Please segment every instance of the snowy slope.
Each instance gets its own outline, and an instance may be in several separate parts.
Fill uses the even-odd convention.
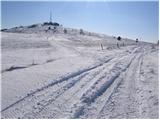
[[[56,27],[56,32],[53,30],[55,26],[51,25],[36,24],[36,26],[31,28],[27,26],[9,29],[2,33],[2,103],[2,118],[158,118],[158,56],[158,46],[151,44],[142,42],[136,43],[132,40],[123,39],[118,42],[121,48],[117,48],[117,40],[113,37],[85,31],[83,35],[80,34],[80,30],[68,28],[65,28],[61,26]],[[101,43],[103,46],[104,50],[101,50]],[[67,33],[64,33],[64,29],[67,29]],[[46,32],[49,26],[51,29]]]

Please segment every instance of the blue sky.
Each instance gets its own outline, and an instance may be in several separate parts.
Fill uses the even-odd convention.
[[[158,2],[154,1],[138,2],[100,2],[63,2],[65,1],[57,2],[32,2],[34,1],[27,2],[21,1],[23,2],[12,2],[3,1],[1,4],[1,9],[2,11],[1,18],[2,16],[1,23],[2,28],[9,28],[22,25],[27,25],[49,21],[49,15],[51,9],[53,16],[52,20],[61,24],[65,27],[76,28],[82,28],[86,30],[100,33],[104,33],[108,35],[112,35],[125,37],[134,39],[139,38],[145,41],[154,42],[158,40],[158,14],[159,16],[158,9]]]

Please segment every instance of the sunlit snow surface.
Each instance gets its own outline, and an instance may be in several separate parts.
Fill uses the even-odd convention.
[[[124,39],[118,42],[121,48],[117,48],[117,40],[113,36],[109,36],[86,32],[83,36],[79,34],[79,30],[73,29],[69,29],[67,34],[63,34],[63,27],[58,27],[56,32],[51,31],[44,32],[47,26],[39,26],[35,28],[18,28],[5,32],[1,32],[2,37],[1,41],[2,55],[2,111],[1,109],[2,118],[158,118],[159,99],[158,98],[158,54],[159,50],[157,45],[142,42],[136,43],[132,40]],[[103,51],[101,48],[101,43],[103,46]]]

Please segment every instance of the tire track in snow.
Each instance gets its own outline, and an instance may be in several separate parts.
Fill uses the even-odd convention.
[[[74,77],[67,77],[69,78],[63,81],[68,81],[70,79],[81,75],[82,74],[89,72],[92,70],[95,70],[100,68],[98,67],[102,67],[107,63],[113,59],[111,58],[109,59],[103,63],[100,64],[96,66],[89,69],[85,70],[85,72],[81,72],[83,73],[79,72],[82,73],[77,75],[76,73],[76,76],[71,75]],[[14,104],[8,108],[6,110],[13,107],[14,106],[19,103],[24,101],[26,99],[33,96],[35,94],[39,92],[42,92],[42,90],[40,91],[38,91],[29,96],[25,97],[27,98],[22,98],[24,99],[15,103],[17,104]],[[62,93],[62,89],[61,92],[59,92],[59,95],[57,93],[57,97],[58,95],[59,97],[61,93],[62,94],[64,91]],[[47,105],[56,98],[53,98],[53,100],[50,100],[49,103],[45,104]],[[122,58],[122,55],[116,58],[119,59],[121,56]],[[59,83],[55,84],[56,85],[61,83],[63,82],[57,82]],[[68,90],[71,86],[70,87],[68,86]],[[102,70],[98,71],[101,72],[101,71]],[[69,85],[70,83],[67,84]],[[124,54],[123,56],[125,56]],[[44,88],[43,90],[45,90]],[[64,88],[63,90],[65,90]],[[56,92],[58,92],[57,90]],[[43,105],[42,107],[44,107]],[[95,74],[95,73],[94,72],[94,74]],[[77,81],[76,80],[76,82],[77,82]],[[67,85],[66,84],[66,86],[67,86]],[[49,87],[48,86],[48,88],[49,88]],[[59,88],[59,90],[60,90],[60,89]],[[3,112],[2,111],[2,113],[3,113]],[[8,115],[8,117],[9,117],[9,116]]]
[[[112,94],[110,99],[105,103],[98,115],[97,118],[133,118],[131,117],[136,118],[132,115],[138,116],[138,108],[136,106],[137,102],[136,101],[135,89],[136,90],[135,82],[137,78],[138,74],[138,71],[140,67],[140,63],[142,58],[142,54],[144,53],[139,53],[131,65],[131,66],[125,73],[122,77],[122,82],[124,83],[120,83],[123,84],[119,86],[115,89],[124,89],[123,91],[127,91],[124,93],[128,95],[128,97],[122,97],[126,95],[121,94],[117,94],[120,96],[115,98],[114,99],[114,95],[115,93]],[[119,103],[119,100],[125,102],[125,104],[117,104],[118,101]],[[126,86],[128,84],[128,89],[126,89],[127,87],[122,88],[124,87],[121,86],[125,84]],[[112,101],[114,101],[113,104],[112,106]],[[113,114],[109,113],[112,112]],[[123,99],[125,100],[122,100]],[[131,108],[133,109],[130,109]]]
[[[37,110],[33,109],[27,113],[25,114],[24,114],[23,118],[31,118],[29,117],[31,114],[35,116],[37,114],[38,114],[43,110],[44,110],[45,107],[49,105],[62,95],[69,89],[70,89],[82,79],[87,75],[88,75],[88,73],[84,73],[83,75],[78,76],[78,78],[73,78],[73,80],[68,83],[64,86],[60,88],[56,91],[53,93],[51,93],[50,97],[48,96],[44,97],[43,95],[43,99],[41,101],[37,102],[40,106],[37,106],[39,107],[35,109]],[[49,89],[48,92],[50,91]],[[44,102],[45,99],[45,104]]]
[[[25,100],[26,98],[31,97],[35,94],[44,90],[48,88],[61,83],[65,81],[67,81],[72,78],[79,76],[82,74],[86,73],[90,71],[100,67],[107,63],[108,62],[112,59],[114,58],[110,58],[104,62],[92,67],[84,69],[74,73],[72,73],[69,75],[53,82],[52,82],[46,86],[43,87],[36,90],[31,93],[29,93],[24,97],[20,99],[14,103],[10,105],[2,110],[1,109],[1,113],[5,112],[6,110],[12,107],[21,102]]]
[[[91,71],[88,72],[90,73],[86,75],[86,76],[79,80],[77,84],[79,84],[75,87],[74,88],[78,88],[76,87],[80,86],[81,83],[83,83],[82,86],[86,85],[87,83],[88,82],[92,80],[96,75],[100,74],[100,72],[102,72],[107,65],[108,67],[108,63],[107,63],[102,66],[101,67],[103,68],[99,68],[99,67]],[[42,106],[43,107],[40,111],[39,110],[35,112],[31,112],[26,114],[24,118],[33,118],[30,116],[34,116],[35,119],[35,116],[39,116],[41,115],[41,112],[43,108],[43,111],[45,111],[44,107],[45,107],[51,104],[51,102],[50,102],[48,103],[47,104]],[[53,98],[52,102],[55,101],[60,101],[62,95],[62,99],[65,93],[66,93],[70,90],[67,89],[64,93],[63,95],[62,93],[59,97],[55,98],[57,99]],[[79,91],[74,90],[74,93],[72,94],[75,94]],[[72,89],[74,87],[70,88],[68,89]],[[46,109],[47,112],[49,110],[47,109]],[[82,89],[80,88],[80,90],[84,90]],[[118,59],[120,58],[115,58]],[[70,99],[70,94],[69,97]],[[40,117],[36,117],[38,118]]]
[[[114,91],[116,91],[120,85],[121,83],[122,85],[122,80],[123,82],[124,78],[127,74],[127,73],[130,69],[129,67],[124,73],[123,75],[122,73],[121,79],[119,83],[115,89]],[[97,116],[97,119],[100,117],[101,113],[106,106],[106,104],[110,101],[112,96],[115,92],[114,92],[110,95],[110,99],[107,100],[104,105],[99,112]],[[141,57],[141,53],[140,55],[136,55],[136,58],[132,61],[135,61]],[[133,64],[133,63],[134,62],[130,63]],[[140,61],[139,59],[138,61]]]
[[[111,58],[106,61],[102,63],[92,67],[88,68],[82,70],[69,75],[68,76],[55,81],[56,82],[53,82],[49,84],[48,85],[38,89],[35,91],[26,95],[25,97],[21,99],[9,106],[2,110],[1,112],[3,112],[12,107],[25,100],[26,98],[34,96],[34,94],[38,93],[48,88],[61,83],[67,81],[72,78],[82,75],[83,73],[90,72],[90,71],[100,67],[104,65],[104,64],[108,62],[113,58]]]
[[[96,71],[94,72],[90,71],[92,72],[79,81],[79,84],[76,84],[78,85],[73,87],[69,90],[68,90],[61,96],[52,103],[53,104],[55,105],[51,105],[45,108],[45,110],[43,110],[43,115],[41,111],[39,114],[36,114],[37,119],[38,118],[40,118],[45,116],[49,116],[49,118],[53,118],[51,117],[57,118],[57,114],[58,113],[56,113],[55,114],[53,110],[48,110],[54,108],[56,108],[57,107],[60,111],[59,110],[58,115],[61,114],[62,114],[66,111],[64,111],[65,109],[69,109],[67,108],[72,105],[73,105],[74,101],[79,101],[79,100],[85,91],[86,92],[91,86],[91,85],[95,83],[99,77],[103,75],[106,72],[106,67],[110,65],[109,64],[108,62],[104,67],[105,69]],[[54,113],[54,116],[52,116],[52,117],[48,115],[48,111],[52,111],[52,115]],[[70,110],[66,110],[68,111],[66,112],[72,112],[71,111],[71,107]],[[113,61],[116,61],[121,58],[118,58]],[[113,67],[113,63],[110,63],[112,65]],[[91,75],[92,73],[93,75],[93,76]],[[55,109],[55,111],[55,112],[57,111]],[[64,112],[62,113],[61,113],[62,111]],[[33,116],[33,115],[34,114],[30,115]],[[45,117],[45,119],[46,118],[48,117]],[[78,97],[77,95],[78,93]],[[65,115],[64,117],[66,117]],[[58,103],[58,106],[57,105]],[[35,116],[34,117],[35,119]]]
[[[72,78],[71,81],[66,81],[62,83],[58,84],[53,87],[49,87],[52,89],[46,89],[38,93],[35,93],[34,95],[27,98],[23,101],[22,101],[11,108],[4,112],[4,114],[7,114],[8,119],[10,115],[10,111],[14,111],[14,109],[18,111],[19,113],[24,114],[26,114],[22,112],[24,111],[27,112],[32,110],[33,109],[37,109],[37,104],[40,105],[44,105],[49,103],[58,97],[65,92],[66,89],[68,89],[74,85],[75,83],[86,75],[88,74],[86,73],[83,74],[75,78]],[[20,115],[16,114],[15,113],[14,118],[18,118],[19,116]],[[54,99],[50,99],[51,96]],[[29,106],[27,105],[29,102]],[[23,109],[23,111],[20,110]],[[48,96],[48,100],[47,98]]]
[[[91,88],[92,89],[90,89],[82,96],[81,101],[78,106],[80,107],[76,108],[75,112],[72,117],[73,118],[87,118],[89,117],[84,116],[88,114],[87,111],[88,113],[87,109],[93,110],[93,108],[91,106],[94,102],[106,92],[107,92],[106,96],[107,98],[105,99],[109,99],[109,98],[113,91],[119,83],[118,84],[116,80],[116,83],[115,88],[110,88],[110,87],[114,82],[115,84],[115,81],[123,72],[127,70],[135,56],[131,57],[131,58],[127,64],[124,61],[124,64],[126,64],[124,68],[122,67],[124,66],[119,66],[118,68],[118,65],[122,62],[118,62],[113,68],[114,69],[111,69],[107,75],[103,76],[102,77],[102,78],[97,81]],[[94,113],[93,112],[94,116],[93,118],[97,116],[96,115],[97,112],[98,113],[99,109],[98,111],[96,107],[96,112],[96,113]],[[116,68],[120,69],[114,73],[114,72]],[[112,72],[113,72],[112,76],[110,76]],[[99,106],[95,106],[98,107],[100,110]],[[103,107],[103,104],[102,105]]]

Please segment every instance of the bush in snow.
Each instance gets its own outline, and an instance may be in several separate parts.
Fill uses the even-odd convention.
[[[29,28],[33,28],[37,26],[38,25],[33,24],[35,25],[31,25],[27,27]]]
[[[59,23],[54,22],[53,25],[56,26],[60,26]]]
[[[1,29],[1,31],[6,31],[8,29]]]
[[[121,39],[120,35],[119,37],[118,35],[117,40],[120,41]]]
[[[44,22],[43,24],[44,26],[47,25],[60,26],[59,23],[53,22],[55,23],[51,22]]]
[[[58,27],[54,26],[53,31],[53,33],[57,32],[57,28]]]
[[[83,35],[84,35],[83,29],[80,29],[80,34]]]
[[[67,29],[64,29],[64,33],[67,34]]]

